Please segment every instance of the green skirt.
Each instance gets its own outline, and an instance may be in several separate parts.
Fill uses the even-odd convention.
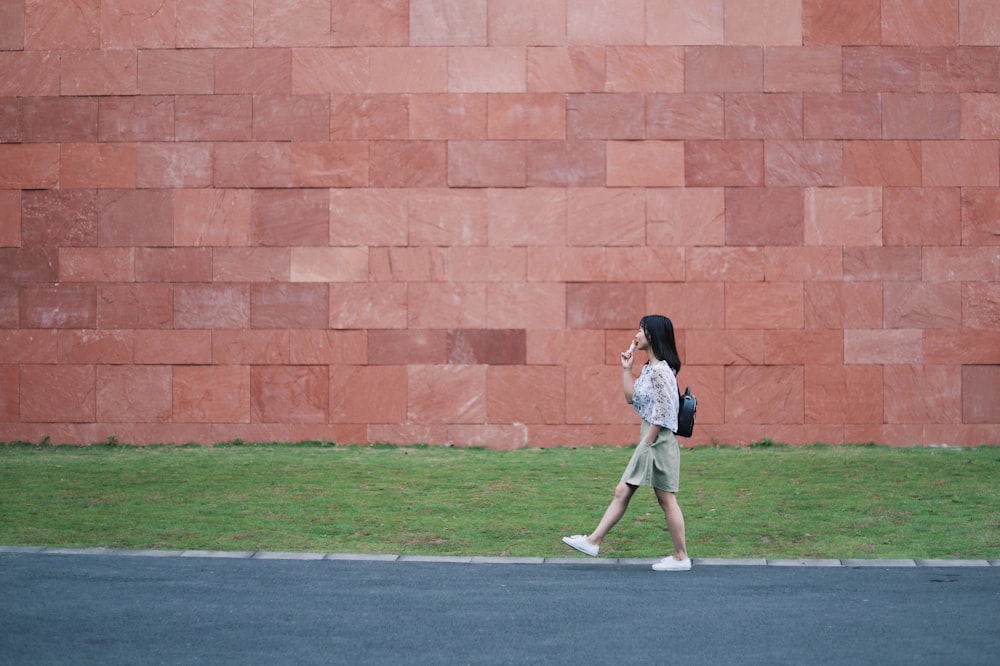
[[[632,486],[650,486],[667,492],[676,493],[679,487],[680,465],[679,445],[674,433],[666,428],[661,428],[655,441],[650,446],[644,443],[650,423],[642,421],[640,441],[620,480]]]

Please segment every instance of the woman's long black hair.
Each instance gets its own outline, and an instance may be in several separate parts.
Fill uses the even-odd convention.
[[[680,372],[681,365],[675,339],[674,328],[670,319],[661,315],[648,315],[641,318],[640,325],[655,356],[660,359],[666,361],[676,374]]]

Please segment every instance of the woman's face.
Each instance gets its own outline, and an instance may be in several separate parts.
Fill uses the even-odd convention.
[[[637,338],[637,349],[644,350],[649,349],[649,342],[644,329],[640,327],[635,337]]]

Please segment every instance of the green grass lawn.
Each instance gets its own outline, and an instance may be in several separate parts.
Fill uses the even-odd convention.
[[[559,540],[565,534],[586,533],[597,524],[632,450],[612,447],[504,451],[435,447],[365,447],[322,445],[219,445],[212,447],[47,446],[0,444],[0,544],[137,549],[196,549],[471,555],[560,556],[571,553]],[[693,557],[820,558],[1000,558],[1000,448],[963,449],[805,446],[683,449],[680,502],[685,514],[689,549]],[[604,543],[602,557],[655,557],[667,554],[669,537],[651,489],[640,489],[626,515]]]

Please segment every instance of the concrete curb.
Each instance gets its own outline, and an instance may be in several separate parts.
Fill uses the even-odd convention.
[[[135,550],[100,548],[79,548],[0,545],[0,553],[21,554],[150,557],[210,558],[221,559],[367,561],[402,562],[421,563],[559,565],[635,566],[648,567],[659,558],[521,557],[485,556],[445,556],[344,553],[187,550]],[[970,559],[813,559],[693,558],[692,563],[697,566],[833,567],[854,568],[910,568],[914,567],[935,568],[1000,567],[1000,560]]]

